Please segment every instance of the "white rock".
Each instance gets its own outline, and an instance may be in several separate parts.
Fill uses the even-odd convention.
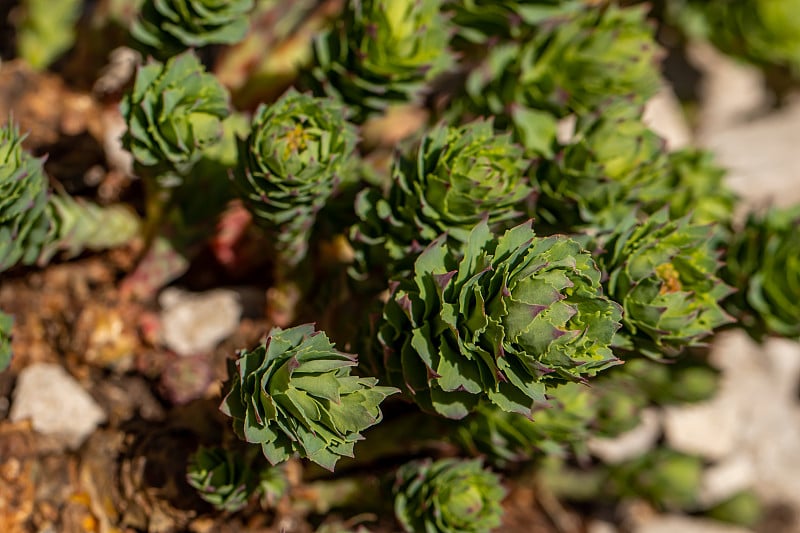
[[[647,408],[642,411],[640,424],[631,430],[613,438],[593,438],[588,441],[587,445],[591,453],[595,455],[606,463],[614,464],[638,457],[652,449],[661,435],[661,418],[658,410],[651,408]]]
[[[752,459],[748,454],[740,452],[710,467],[703,472],[698,498],[700,505],[705,508],[718,504],[730,498],[739,492],[752,487],[756,476]]]
[[[63,441],[65,445],[73,449],[77,448],[106,418],[104,411],[70,374],[65,371],[60,365],[39,363],[24,368],[19,374],[13,396],[13,401],[9,417],[13,421],[31,419],[33,429],[41,433],[51,435]]]
[[[647,102],[643,118],[648,127],[665,139],[668,150],[675,150],[685,147],[691,143],[691,132],[679,101],[671,87],[665,85],[658,93]]]
[[[692,518],[679,515],[660,515],[639,525],[633,529],[634,533],[749,533],[751,530],[731,525],[724,524],[720,522],[708,519]]]
[[[218,289],[201,293],[192,293],[173,288],[166,288],[160,295],[159,302],[162,307],[161,320],[164,343],[177,354],[187,356],[210,351],[219,343],[235,331],[238,325],[242,311],[238,294],[233,290]]]

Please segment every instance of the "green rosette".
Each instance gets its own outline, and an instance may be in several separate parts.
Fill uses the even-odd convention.
[[[629,98],[631,106],[641,104],[656,93],[661,84],[660,65],[661,50],[653,38],[654,30],[647,21],[645,6],[619,7],[613,4],[569,10],[563,2],[561,16],[541,18],[531,36],[520,42],[506,41],[491,47],[480,65],[469,74],[465,86],[466,108],[476,114],[508,114],[518,108],[548,111],[558,118],[573,112],[581,115],[596,109],[609,99],[617,97]],[[548,7],[553,8],[552,2],[545,2]]]
[[[553,158],[545,161],[538,167],[535,178],[539,193],[534,213],[557,231],[575,231],[589,226],[602,230],[614,229],[635,211],[654,212],[664,205],[666,199],[671,198],[673,181],[669,174],[669,159],[663,140],[646,126],[641,118],[641,109],[624,101],[612,101],[596,113],[584,116],[579,122],[573,139]]]
[[[471,232],[462,255],[453,253],[444,236],[434,241],[416,260],[412,278],[398,282],[384,307],[383,320],[377,337],[384,348],[383,364],[390,382],[404,390],[422,409],[453,419],[464,418],[483,398],[503,410],[530,416],[537,403],[544,402],[547,385],[581,380],[619,362],[609,347],[620,322],[621,308],[602,295],[601,275],[590,255],[576,242],[562,235],[537,239],[529,223],[515,227],[497,238],[484,221]]]
[[[11,362],[12,354],[11,344],[12,336],[12,330],[14,322],[13,317],[0,311],[0,371],[7,369]]]
[[[432,533],[487,533],[501,525],[502,511],[501,502],[506,493],[497,475],[483,468],[479,460],[442,459],[437,461],[423,460],[405,464],[397,471],[394,489],[395,496],[394,503],[395,515],[405,531],[411,533],[421,532]]]
[[[450,27],[448,19],[442,12],[442,0],[356,0],[347,2],[343,16],[335,23],[334,28],[321,34],[315,42],[315,64],[311,81],[318,92],[331,95],[341,99],[354,109],[356,122],[363,122],[370,114],[382,112],[392,104],[418,103],[428,83],[451,66],[454,60],[448,50]]]
[[[212,504],[216,509],[231,512],[235,512],[242,509],[247,503],[249,497],[255,489],[255,476],[241,454],[221,448],[211,448],[201,447],[190,459],[187,469],[187,483],[197,490],[199,496],[204,500]]]
[[[228,93],[213,75],[207,73],[194,52],[189,51],[173,57],[164,64],[153,60],[138,69],[132,91],[125,95],[119,107],[127,125],[127,131],[123,137],[123,145],[132,153],[136,163],[144,168],[148,175],[156,175],[166,172],[186,173],[202,156],[203,150],[220,141],[223,135],[222,120],[229,115]]]
[[[234,174],[238,192],[258,223],[273,234],[277,251],[289,265],[295,265],[306,255],[308,239],[318,211],[323,208],[343,178],[354,152],[357,138],[354,126],[347,121],[345,109],[333,99],[320,98],[290,90],[272,105],[260,106],[252,120],[251,131],[247,139],[239,143],[239,161]]]
[[[692,224],[688,217],[670,221],[666,210],[662,210],[639,223],[631,218],[610,235],[601,239],[599,263],[609,275],[606,285],[608,295],[624,307],[623,328],[615,342],[627,349],[634,350],[653,358],[677,355],[686,348],[698,345],[717,328],[733,321],[719,303],[733,291],[716,275],[721,266],[713,246],[715,227]]]
[[[351,232],[362,270],[384,267],[390,274],[411,271],[415,257],[426,246],[444,232],[451,243],[465,243],[473,227],[485,217],[493,228],[522,219],[522,204],[533,192],[526,173],[531,161],[524,157],[522,147],[512,142],[510,134],[495,134],[491,121],[478,121],[461,127],[437,126],[421,140],[414,153],[398,157],[393,165],[392,182],[386,196],[374,189],[366,189],[356,198],[356,212],[361,221]]]
[[[228,391],[220,407],[223,413],[233,418],[233,426],[237,435],[247,442],[259,444],[266,458],[273,465],[287,460],[296,453],[332,471],[341,456],[352,457],[354,443],[363,439],[361,432],[382,420],[379,404],[388,396],[396,392],[395,388],[378,386],[376,378],[362,378],[350,375],[351,369],[357,365],[355,356],[337,351],[323,332],[314,331],[313,325],[308,324],[287,329],[273,328],[265,342],[254,350],[241,352],[238,359],[229,361],[229,381],[225,387]]]
[[[0,272],[8,269],[19,263],[26,265],[34,264],[40,257],[44,248],[53,238],[55,230],[48,208],[49,203],[48,180],[43,169],[43,160],[35,158],[22,148],[23,137],[19,133],[18,128],[10,121],[0,128]]]
[[[189,48],[198,48],[215,44],[234,44],[243,39],[249,26],[249,14],[254,5],[254,0],[145,0],[136,19],[131,28],[131,35],[147,52],[160,59],[166,59]]]
[[[737,293],[725,302],[727,310],[736,317],[754,338],[763,339],[767,334],[800,340],[800,205],[788,208],[771,208],[763,214],[751,213],[743,227],[732,236],[726,252],[726,266],[722,273],[725,281],[737,289]]]

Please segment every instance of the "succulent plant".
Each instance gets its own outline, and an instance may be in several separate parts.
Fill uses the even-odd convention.
[[[662,508],[674,510],[681,509],[690,509],[697,504],[702,471],[702,458],[661,447],[650,451],[637,458],[614,465],[609,465],[610,481],[607,491],[620,497],[632,497],[643,498]]]
[[[153,175],[168,171],[186,172],[201,157],[203,149],[221,140],[223,132],[221,122],[229,113],[228,95],[224,87],[211,75],[207,73],[194,52],[189,51],[171,58],[164,64],[153,60],[138,69],[132,91],[123,98],[120,108],[128,128],[123,138],[123,144],[133,155],[136,163]]]
[[[711,244],[715,230],[713,226],[694,225],[685,217],[674,221],[669,219],[666,210],[661,210],[640,223],[631,218],[601,241],[599,263],[609,275],[606,285],[608,295],[624,307],[623,328],[615,342],[622,346],[656,358],[680,353],[684,348],[697,345],[716,328],[733,320],[724,312],[719,302],[733,291],[716,276],[721,265]]]
[[[337,351],[323,332],[314,331],[313,325],[308,324],[287,329],[273,328],[264,343],[253,350],[241,352],[237,361],[229,361],[228,393],[222,401],[221,411],[232,418],[236,434],[245,441],[260,444],[265,457],[274,465],[288,459],[296,452],[331,471],[341,456],[352,457],[355,442],[362,439],[361,431],[379,422],[382,416],[379,406],[386,396],[395,393],[396,389],[376,385],[377,379],[350,376],[351,368],[357,365],[355,356]]]
[[[393,164],[393,180],[386,197],[374,189],[366,189],[357,198],[356,211],[361,221],[350,234],[357,246],[363,270],[382,264],[391,274],[411,270],[413,260],[424,247],[446,231],[450,242],[465,243],[473,227],[485,217],[492,226],[521,218],[520,205],[532,192],[525,173],[531,162],[523,156],[523,149],[512,142],[509,134],[495,134],[491,121],[478,121],[462,127],[437,126],[422,139],[413,156],[401,157]]]
[[[6,270],[18,263],[29,265],[35,263],[40,257],[43,247],[51,240],[54,229],[48,213],[48,180],[43,170],[41,159],[37,159],[24,150],[21,143],[24,137],[19,134],[18,128],[9,122],[0,128],[0,271]]]
[[[595,393],[580,383],[566,383],[548,390],[548,401],[537,406],[531,418],[515,413],[509,413],[489,404],[479,405],[475,412],[465,419],[457,423],[453,429],[455,440],[460,443],[472,454],[484,457],[494,465],[504,468],[511,464],[530,460],[538,454],[563,455],[572,447],[579,448],[590,438],[593,420],[597,417]]]
[[[288,491],[289,489],[289,482],[287,478],[286,470],[280,465],[260,469],[258,476],[258,485],[256,490],[259,495],[262,507],[269,508],[275,507]]]
[[[62,0],[55,2],[44,0],[22,0],[19,4],[19,12],[16,18],[17,38],[16,46],[18,55],[35,69],[44,69],[72,46],[75,39],[75,25],[81,13],[82,7],[82,0]]]
[[[484,61],[469,74],[465,86],[466,108],[475,114],[505,114],[515,107],[548,110],[559,118],[573,112],[581,114],[595,110],[610,97],[627,97],[631,104],[641,104],[657,92],[661,82],[658,61],[660,50],[653,37],[653,30],[646,21],[644,6],[619,7],[610,3],[604,6],[577,10],[567,16],[542,21],[532,36],[521,42],[503,42],[491,47]],[[561,8],[568,12],[569,2],[561,2]],[[551,9],[554,2],[545,2]]]
[[[669,195],[669,214],[672,219],[690,215],[693,222],[700,224],[718,223],[721,228],[727,228],[732,222],[734,208],[737,199],[736,194],[724,183],[725,170],[715,163],[713,154],[707,150],[692,148],[686,148],[668,153]]]
[[[492,38],[501,38],[524,39],[541,24],[548,21],[558,20],[584,9],[591,0],[516,0],[501,2],[490,0],[446,0],[445,7],[453,11],[453,21],[459,36],[472,43],[485,43]]]
[[[669,159],[662,139],[648,128],[641,119],[641,109],[619,99],[609,103],[596,113],[582,116],[574,137],[554,159],[546,161],[537,169],[536,180],[539,190],[535,213],[558,230],[571,231],[588,225],[601,229],[612,229],[634,211],[654,212],[671,197],[673,183],[668,179]]]
[[[450,33],[448,21],[442,12],[442,0],[355,0],[346,4],[345,12],[333,29],[320,35],[315,43],[315,66],[313,70],[314,82],[319,91],[339,97],[354,108],[356,121],[361,122],[371,113],[383,111],[391,104],[417,102],[427,83],[450,66],[453,60],[447,49]]]
[[[235,512],[243,508],[255,488],[255,480],[252,472],[241,454],[222,448],[212,448],[200,447],[190,459],[187,469],[187,480],[190,486],[196,489],[200,497],[220,510]]]
[[[233,44],[244,38],[249,24],[248,15],[254,5],[254,0],[145,0],[138,16],[131,28],[131,35],[150,53],[159,58],[167,58],[189,48],[196,48],[214,44]]]
[[[332,99],[318,98],[290,90],[273,104],[260,107],[253,118],[251,131],[247,139],[239,144],[239,163],[234,174],[240,195],[259,223],[275,234],[277,252],[290,264],[297,264],[306,254],[308,237],[317,212],[323,207],[339,183],[355,148],[356,140],[355,128],[345,120],[345,110]]]
[[[62,251],[68,257],[75,257],[86,249],[96,251],[123,246],[138,236],[141,228],[140,219],[131,209],[121,204],[106,206],[101,206],[92,202],[74,198],[64,194],[55,194],[50,197],[50,214],[57,231],[53,240],[44,248],[40,261],[47,261],[55,252]]]
[[[723,0],[692,1],[688,7],[694,8],[692,14],[700,13],[702,17],[702,31],[718,47],[725,52],[763,66],[775,66],[787,68],[796,76],[800,75],[800,21],[796,15],[800,6],[800,2],[796,0],[745,0],[734,2]]]
[[[4,313],[0,310],[0,371],[5,370],[10,364],[12,356],[11,343],[11,337],[14,320],[12,316]]]
[[[529,221],[496,238],[485,221],[475,226],[460,256],[447,247],[445,236],[438,238],[418,257],[412,278],[399,282],[385,306],[378,337],[384,348],[384,366],[390,382],[404,389],[424,410],[457,419],[466,416],[482,398],[504,410],[531,416],[536,403],[545,400],[546,384],[581,380],[583,375],[592,375],[619,362],[609,348],[620,321],[620,307],[602,295],[601,276],[590,255],[575,241],[563,236],[536,238]]]
[[[726,307],[757,340],[767,335],[777,335],[800,340],[800,256],[800,205],[788,208],[771,208],[765,214],[751,213],[742,229],[734,234],[730,241],[726,256],[726,266],[723,272],[724,279],[739,291],[726,301]]]
[[[502,508],[500,504],[506,494],[498,476],[483,468],[479,460],[442,459],[437,461],[423,460],[404,464],[397,472],[394,488],[395,498],[394,502],[395,516],[407,532],[473,533],[488,532],[501,525]]]

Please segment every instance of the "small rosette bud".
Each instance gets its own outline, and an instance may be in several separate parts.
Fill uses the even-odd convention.
[[[463,418],[484,398],[503,410],[531,416],[536,403],[545,401],[546,384],[581,380],[619,362],[609,349],[622,315],[619,306],[602,295],[601,275],[590,255],[577,242],[562,236],[536,238],[529,222],[516,227],[496,238],[484,221],[476,226],[464,247],[463,258],[446,246],[444,237],[437,239],[418,257],[412,278],[399,282],[385,306],[378,337],[384,348],[384,367],[391,383],[400,387],[425,410],[450,418]]]
[[[248,14],[254,6],[254,0],[145,0],[138,17],[131,26],[131,34],[148,52],[159,58],[167,58],[189,48],[197,48],[214,44],[233,44],[243,39],[248,27]]]
[[[229,362],[228,392],[221,405],[222,412],[233,418],[234,430],[239,437],[248,442],[260,444],[265,456],[273,465],[289,459],[294,452],[332,471],[341,456],[353,457],[354,443],[363,438],[360,432],[382,420],[379,405],[387,396],[396,392],[395,388],[376,386],[377,379],[350,376],[351,369],[357,364],[355,356],[337,351],[323,332],[316,332],[311,324],[287,329],[273,328],[265,342],[254,350],[242,352],[237,360]]]
[[[391,104],[417,102],[426,84],[449,67],[453,60],[447,49],[450,36],[448,20],[442,13],[442,0],[356,0],[348,3],[343,16],[332,30],[321,35],[315,43],[314,83],[321,92],[339,97],[356,110],[356,120],[361,123],[370,113],[382,111]]]
[[[607,289],[608,295],[624,305],[623,328],[617,341],[621,346],[655,358],[680,353],[684,348],[697,345],[716,328],[732,321],[731,317],[724,312],[719,302],[733,291],[716,276],[721,265],[711,245],[715,227],[690,224],[688,217],[671,221],[664,209],[637,224],[632,218],[603,241],[599,262],[608,274]]]
[[[479,460],[442,459],[437,461],[423,460],[405,464],[398,470],[394,487],[395,498],[394,502],[395,516],[406,532],[475,533],[487,533],[501,525],[502,510],[501,503],[506,493],[497,475],[483,468]]]
[[[254,477],[250,467],[246,463],[242,455],[226,449],[201,447],[191,458],[187,470],[187,483],[198,491],[199,496],[204,500],[212,504],[216,509],[235,512],[243,508],[246,504],[255,487]]]
[[[55,229],[52,223],[48,208],[49,197],[48,188],[48,180],[44,172],[41,159],[35,158],[22,148],[23,138],[16,127],[9,122],[0,128],[0,272],[6,270],[19,263],[27,265],[35,263],[40,257],[43,247],[52,240]]]
[[[223,133],[221,122],[229,113],[228,95],[225,89],[213,75],[207,73],[194,52],[186,52],[168,60],[165,64],[153,61],[139,68],[132,91],[123,98],[120,108],[128,128],[122,143],[133,155],[136,162],[143,167],[155,167],[159,170],[185,172],[201,157],[203,149],[220,141]]]
[[[385,197],[375,190],[366,190],[359,195],[356,204],[356,211],[361,221],[350,234],[365,269],[382,264],[391,274],[411,270],[413,260],[421,250],[445,231],[450,242],[465,243],[474,225],[486,217],[492,227],[521,218],[520,204],[533,193],[525,173],[531,162],[524,157],[522,147],[513,143],[509,134],[495,134],[491,121],[478,121],[462,127],[438,126],[425,136],[412,156],[397,158],[393,168],[393,182]]]
[[[308,237],[318,211],[322,209],[340,181],[356,145],[355,127],[346,121],[343,107],[331,99],[318,98],[291,90],[273,104],[259,108],[252,120],[251,131],[247,139],[239,143],[239,163],[235,172],[235,179],[240,195],[258,223],[274,234],[278,251],[289,264],[297,264],[306,254]]]
[[[723,275],[725,280],[739,291],[726,301],[726,307],[748,330],[753,337],[760,339],[767,335],[775,335],[800,340],[800,205],[787,208],[772,208],[763,215],[751,214],[742,229],[734,234],[728,247]]]

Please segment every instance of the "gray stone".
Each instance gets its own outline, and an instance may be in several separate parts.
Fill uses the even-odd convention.
[[[192,293],[174,288],[166,288],[160,295],[159,302],[162,307],[161,315],[162,335],[166,346],[178,354],[186,356],[208,352],[235,331],[238,326],[242,312],[239,295],[234,290],[218,289],[201,293]]]
[[[678,515],[660,515],[633,528],[634,533],[747,533],[751,530],[731,525],[708,519],[694,518]]]
[[[72,449],[78,448],[82,443],[107,417],[102,409],[74,378],[59,365],[39,363],[26,367],[20,372],[14,392],[10,415],[12,421],[30,419],[34,430],[57,438]]]

